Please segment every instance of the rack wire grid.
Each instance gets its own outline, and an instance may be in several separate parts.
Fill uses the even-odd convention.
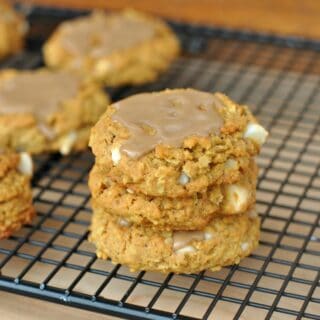
[[[35,205],[38,213],[32,224],[25,227],[9,239],[0,242],[0,288],[7,291],[125,318],[136,319],[320,319],[320,228],[319,224],[320,198],[320,137],[319,133],[320,111],[320,43],[298,39],[278,38],[272,36],[184,25],[173,22],[173,26],[184,46],[184,55],[173,64],[170,70],[155,83],[137,88],[128,87],[110,91],[114,100],[127,96],[135,92],[157,90],[174,87],[193,87],[208,91],[222,91],[241,103],[248,104],[262,123],[270,132],[270,137],[257,160],[260,166],[260,172],[257,195],[257,208],[262,220],[261,242],[257,250],[238,265],[222,269],[218,272],[204,271],[198,274],[166,275],[148,272],[131,273],[126,267],[97,259],[92,245],[87,242],[88,226],[91,215],[87,177],[93,161],[90,151],[65,157],[57,155],[36,158],[37,168],[33,184]],[[35,68],[42,65],[41,44],[55,24],[60,21],[78,14],[72,11],[32,8],[28,13],[32,28],[28,47],[26,51],[2,63],[2,67]]]

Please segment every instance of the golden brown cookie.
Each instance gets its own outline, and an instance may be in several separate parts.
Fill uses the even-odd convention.
[[[107,14],[101,11],[94,12],[90,15],[62,23],[45,44],[43,51],[46,64],[50,67],[70,70],[80,73],[83,77],[96,80],[110,86],[116,86],[128,84],[140,84],[152,81],[162,72],[168,68],[171,62],[179,53],[179,43],[175,35],[165,23],[159,19],[133,10],[126,10],[122,12]]]
[[[196,230],[203,229],[213,218],[219,214],[232,215],[246,212],[255,202],[255,194],[257,175],[257,167],[252,159],[250,169],[246,172],[242,173],[242,177],[237,184],[212,186],[205,192],[200,192],[188,197],[176,198],[154,197],[136,193],[132,190],[113,183],[99,166],[95,165],[90,173],[89,184],[94,203],[99,207],[122,220],[123,223],[129,225],[134,224],[159,230]]]
[[[159,271],[165,273],[171,272],[180,273],[194,273],[205,269],[218,270],[224,266],[238,264],[242,258],[249,255],[258,245],[260,219],[253,213],[241,215],[215,217],[202,231],[187,231],[163,232],[139,226],[125,226],[113,216],[108,214],[97,206],[94,210],[90,240],[96,245],[98,257],[103,259],[110,258],[113,263],[121,263],[127,265],[132,271],[137,270]]]
[[[101,87],[92,83],[85,83],[76,76],[64,71],[52,71],[44,69],[34,71],[24,71],[6,70],[0,72],[0,147],[8,147],[13,149],[32,153],[51,152],[60,151],[61,154],[67,154],[74,150],[84,150],[87,146],[90,129],[107,107],[109,99]]]
[[[35,211],[33,207],[30,207],[24,211],[20,212],[8,212],[2,213],[0,210],[0,239],[4,239],[9,237],[10,236],[15,232],[19,230],[22,226],[27,224],[31,222],[35,214]]]
[[[138,94],[125,99],[111,105],[93,128],[90,139],[90,145],[96,157],[96,163],[107,172],[108,176],[119,185],[132,189],[134,192],[152,196],[177,197],[183,197],[192,195],[198,192],[205,192],[209,186],[233,184],[240,180],[242,172],[247,172],[250,166],[251,158],[258,154],[261,146],[266,139],[267,133],[263,127],[259,125],[247,107],[235,103],[221,93],[212,94],[191,89],[176,89],[153,93]]]
[[[15,169],[18,165],[20,161],[20,157],[19,154],[8,151],[1,148],[0,149],[0,179],[4,177],[10,170]]]
[[[30,177],[26,175],[21,174],[15,170],[10,170],[5,176],[1,178],[0,204],[1,203],[2,203],[17,197],[24,192],[25,189],[29,189],[30,188],[29,183],[30,185]]]
[[[26,153],[15,154],[9,151],[0,151],[0,239],[8,237],[15,231],[16,231],[22,227],[22,225],[30,222],[35,212],[32,203],[32,191],[30,185],[30,181],[32,173],[32,161],[29,155]]]
[[[22,48],[24,44],[24,39],[28,29],[28,25],[24,18],[16,12],[13,9],[6,1],[0,0],[0,59],[12,54],[19,52]]]

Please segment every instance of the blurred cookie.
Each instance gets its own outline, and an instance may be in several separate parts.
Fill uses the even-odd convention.
[[[212,94],[191,89],[178,89],[152,93],[138,94],[125,99],[111,105],[92,129],[90,140],[90,145],[96,157],[96,164],[105,170],[107,175],[116,183],[131,189],[135,192],[151,196],[178,197],[190,196],[198,192],[205,192],[209,186],[233,184],[240,180],[242,172],[248,172],[252,158],[258,154],[261,146],[266,139],[267,133],[263,127],[259,125],[247,107],[235,103],[221,93]]]
[[[81,150],[87,148],[90,129],[107,107],[109,99],[103,90],[96,84],[85,83],[76,76],[64,71],[53,71],[42,69],[35,71],[24,71],[6,70],[0,72],[0,147],[7,147],[21,151],[26,151],[31,153],[52,152],[58,151],[62,154],[67,154],[74,150]]]
[[[32,203],[32,191],[30,185],[33,167],[31,157],[26,153],[15,154],[9,151],[1,151],[0,153],[0,239],[8,237],[15,231],[19,230],[22,226],[22,225],[30,222],[35,212]]]
[[[130,84],[140,84],[152,81],[162,72],[167,69],[172,61],[179,53],[179,43],[175,35],[163,21],[154,17],[132,10],[127,10],[117,13],[105,13],[101,11],[94,12],[90,15],[62,23],[45,44],[43,49],[45,61],[49,67],[66,69],[74,71],[87,78],[96,80],[110,86],[116,86]]]
[[[91,228],[90,241],[96,245],[98,257],[103,259],[110,258],[113,263],[121,263],[127,265],[132,271],[139,270],[157,271],[165,273],[173,272],[178,273],[194,273],[205,269],[218,270],[224,266],[238,264],[242,258],[249,255],[258,245],[260,219],[252,213],[243,215],[215,217],[204,229],[197,231],[167,231],[163,232],[139,226],[125,226],[112,216],[107,214],[102,208],[95,207]]]
[[[24,18],[16,12],[13,9],[6,1],[0,0],[0,59],[12,54],[19,52],[22,48],[24,44],[24,39],[28,29],[28,25]]]

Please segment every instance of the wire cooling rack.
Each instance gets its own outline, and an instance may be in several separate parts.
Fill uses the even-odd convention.
[[[147,272],[130,273],[126,267],[97,259],[93,247],[87,240],[87,230],[91,215],[87,179],[93,160],[89,152],[75,154],[68,157],[47,156],[36,159],[37,169],[33,183],[36,209],[38,213],[32,224],[24,228],[9,239],[0,242],[0,289],[12,292],[103,313],[131,319],[282,319],[320,319],[320,228],[319,224],[320,214],[320,91],[320,47],[318,43],[292,39],[173,24],[183,43],[186,52],[159,81],[151,85],[135,88],[123,88],[111,92],[115,100],[139,91],[157,90],[169,87],[193,87],[209,91],[223,91],[237,101],[248,104],[262,123],[270,132],[270,137],[257,160],[261,168],[257,197],[257,209],[262,218],[262,234],[259,248],[237,266],[225,268],[218,272],[207,271],[191,275],[165,275]],[[1,67],[33,68],[41,65],[40,45],[54,25],[61,20],[74,16],[75,12],[43,9],[31,9],[29,13],[32,29],[28,50],[4,62]]]

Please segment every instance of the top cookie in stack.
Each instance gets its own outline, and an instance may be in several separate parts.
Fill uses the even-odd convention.
[[[266,131],[256,121],[246,106],[240,106],[234,103],[224,95],[219,93],[213,94],[197,91],[192,89],[182,90],[177,89],[157,93],[136,95],[111,105],[92,131],[90,142],[97,164],[101,163],[112,180],[133,190],[148,195],[155,196],[178,197],[191,195],[197,192],[202,192],[212,185],[218,185],[234,183],[241,179],[241,173],[247,171],[251,165],[252,157],[258,154],[261,144],[265,141]]]
[[[257,173],[257,168],[253,157],[259,153],[261,144],[265,141],[267,133],[256,121],[246,106],[237,105],[221,93],[212,94],[191,89],[177,89],[154,93],[138,94],[111,105],[92,130],[90,144],[97,160],[91,173],[89,183],[93,198],[94,215],[92,227],[92,241],[98,246],[98,254],[102,257],[110,256],[114,261],[127,263],[133,269],[143,269],[182,272],[190,272],[238,262],[240,258],[250,253],[257,244],[259,225],[259,219],[250,211],[254,204]],[[230,259],[224,260],[205,254],[205,248],[201,247],[204,240],[211,253],[214,246],[218,246],[219,252],[230,251]],[[154,241],[164,248],[158,254],[162,264],[155,258],[150,260],[152,249],[144,251],[145,246]],[[217,230],[220,225],[226,234],[237,234],[235,247],[220,231],[212,244],[212,230]],[[178,252],[184,255],[198,254],[198,264],[182,263]],[[182,244],[177,245],[177,232],[186,232]],[[122,244],[113,242],[117,235],[124,232]],[[195,238],[191,232],[201,232]],[[124,243],[129,233],[129,243]],[[243,241],[248,236],[251,241]]]

